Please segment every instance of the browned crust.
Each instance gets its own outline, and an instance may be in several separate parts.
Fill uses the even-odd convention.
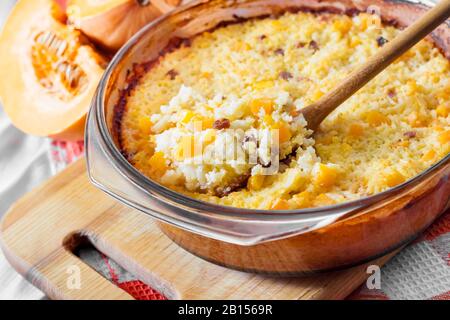
[[[127,71],[126,80],[125,79],[126,87],[120,91],[118,102],[115,106],[114,109],[113,128],[114,132],[118,133],[118,138],[120,150],[124,157],[129,161],[131,161],[132,156],[123,149],[122,125],[122,119],[126,109],[128,96],[130,98],[131,93],[136,87],[138,85],[141,78],[161,61],[167,53],[173,52],[183,46],[190,46],[190,39],[185,39],[175,38],[177,39],[172,39],[163,51],[161,51],[158,58],[141,64],[133,64],[132,69]]]

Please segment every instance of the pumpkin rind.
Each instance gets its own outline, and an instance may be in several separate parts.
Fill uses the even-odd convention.
[[[79,29],[91,39],[106,49],[113,51],[117,50],[141,28],[161,15],[169,11],[179,4],[180,0],[175,0],[141,1],[144,5],[135,0],[109,0],[94,2],[86,0],[69,0],[67,9],[68,19],[69,23]]]

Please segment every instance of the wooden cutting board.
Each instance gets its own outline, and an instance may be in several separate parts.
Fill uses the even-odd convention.
[[[86,235],[95,247],[117,262],[124,268],[171,299],[343,299],[368,278],[366,268],[368,264],[341,271],[298,278],[276,278],[230,270],[205,261],[180,248],[160,232],[150,217],[142,213],[124,206],[91,185],[86,174],[85,160],[81,159],[70,167],[18,201],[0,222],[0,243],[7,258],[16,270],[53,299],[132,299],[129,295],[104,278],[73,254],[70,250],[77,234]],[[80,274],[80,288],[72,287],[74,271]],[[392,254],[369,264],[383,265]]]

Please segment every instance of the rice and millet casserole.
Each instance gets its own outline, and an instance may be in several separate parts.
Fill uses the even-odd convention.
[[[316,101],[399,32],[395,27],[382,24],[378,16],[364,13],[352,16],[332,14],[298,12],[275,17],[248,20],[203,33],[160,57],[128,93],[120,124],[121,146],[130,163],[145,175],[165,186],[194,198],[218,204],[244,208],[281,210],[330,205],[371,195],[402,183],[423,171],[447,155],[450,150],[450,81],[450,63],[428,40],[423,40],[399,59],[326,118],[317,132],[308,131],[306,120],[295,111]]]

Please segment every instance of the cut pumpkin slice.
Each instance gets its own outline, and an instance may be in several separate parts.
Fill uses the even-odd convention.
[[[0,98],[6,112],[15,126],[27,133],[42,136],[49,136],[60,139],[71,140],[83,139],[85,116],[96,88],[106,65],[106,60],[90,45],[85,37],[78,31],[67,27],[62,20],[66,17],[59,6],[51,0],[19,0],[13,9],[0,36],[0,69],[2,73],[0,80]]]
[[[89,0],[69,0],[67,8],[68,22],[80,30],[91,39],[103,47],[110,50],[114,51],[118,49],[141,28],[161,15],[171,10],[180,3],[181,0],[100,0],[95,1]]]

